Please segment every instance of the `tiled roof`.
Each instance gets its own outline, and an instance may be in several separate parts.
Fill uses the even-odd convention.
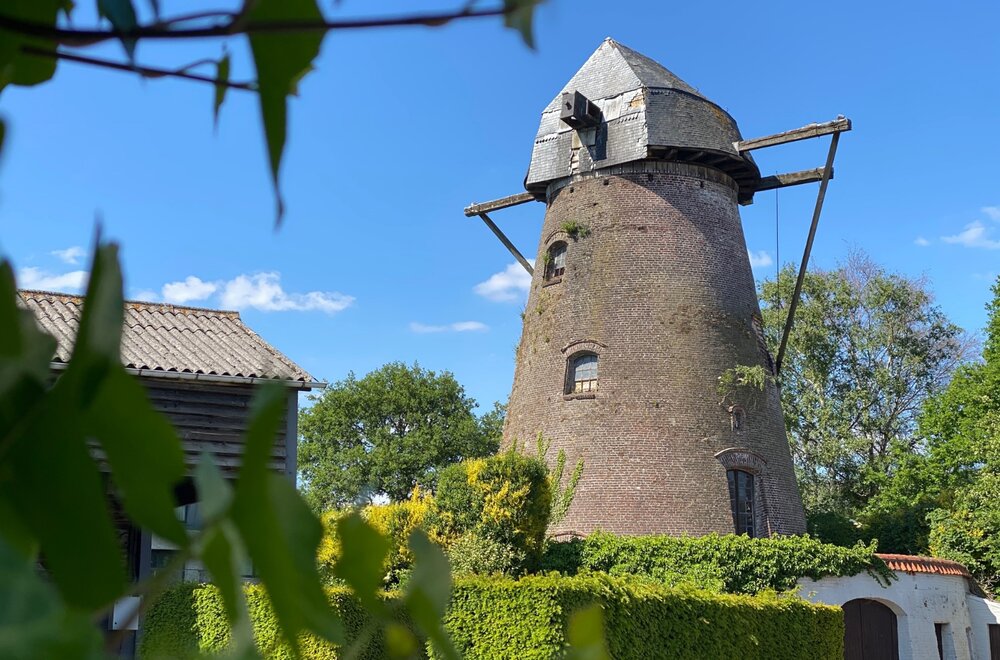
[[[126,300],[121,350],[122,364],[131,369],[168,373],[271,379],[312,383],[314,379],[300,367],[266,342],[243,323],[237,311],[224,311]],[[22,290],[19,294],[25,307],[33,312],[41,328],[56,338],[58,346],[52,363],[65,363],[69,360],[84,302],[82,297],[57,293]]]
[[[954,575],[966,577],[972,577],[965,566],[957,562],[940,558],[894,554],[884,554],[878,553],[876,556],[883,560],[891,570],[912,573],[927,573],[945,575]]]

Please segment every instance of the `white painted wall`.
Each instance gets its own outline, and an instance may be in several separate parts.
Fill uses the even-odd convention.
[[[989,660],[988,623],[1000,623],[1000,603],[979,598],[970,593],[966,579],[962,576],[921,573],[912,574],[896,571],[897,579],[885,588],[867,573],[846,577],[826,577],[816,581],[807,578],[799,579],[799,594],[810,601],[841,606],[851,600],[862,598],[876,600],[888,606],[897,616],[900,660],[938,660],[935,623],[946,623],[944,660]]]

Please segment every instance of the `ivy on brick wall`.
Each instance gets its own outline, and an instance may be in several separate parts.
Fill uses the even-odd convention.
[[[807,536],[779,536],[768,538],[714,534],[702,537],[682,537],[660,536],[630,537],[598,532],[585,538],[549,544],[541,563],[541,571],[556,571],[568,575],[589,572],[603,572],[615,576],[644,576],[669,585],[691,584],[702,588],[730,593],[752,594],[768,590],[784,591],[794,588],[798,579],[806,577],[817,579],[826,576],[850,576],[866,571],[883,584],[887,584],[895,576],[875,553],[876,545],[860,543],[848,548],[823,543]]]

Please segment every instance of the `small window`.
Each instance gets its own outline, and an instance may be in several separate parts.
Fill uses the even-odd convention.
[[[596,392],[598,388],[598,356],[594,354],[582,354],[572,358],[570,362],[568,385],[567,389],[568,393],[581,393]]]
[[[732,513],[736,535],[746,534],[751,537],[755,537],[754,518],[754,474],[741,470],[728,470],[727,473]]]
[[[745,430],[746,422],[746,417],[744,409],[742,407],[733,405],[729,409],[731,417],[731,425],[733,431],[739,433]]]
[[[560,277],[564,274],[566,260],[567,244],[561,241],[551,245],[546,254],[546,259],[544,277],[547,280]]]

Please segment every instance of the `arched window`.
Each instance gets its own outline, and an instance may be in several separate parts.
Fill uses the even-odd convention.
[[[545,261],[544,279],[549,280],[563,275],[565,270],[567,243],[560,241],[551,245],[546,253]]]
[[[567,383],[567,394],[579,393],[596,392],[598,388],[598,355],[591,353],[585,353],[574,356],[570,359]]]
[[[755,537],[754,518],[754,475],[746,471],[733,469],[727,471],[728,484],[735,530],[736,535],[745,534],[751,537]]]

